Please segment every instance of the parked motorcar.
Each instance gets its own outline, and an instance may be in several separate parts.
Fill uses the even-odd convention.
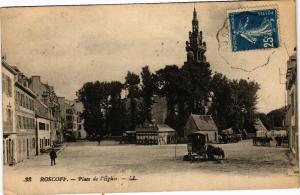
[[[202,159],[210,159],[210,160],[214,159],[218,159],[222,158],[222,160],[225,156],[225,154],[222,148],[213,146],[213,145],[208,144],[208,135],[201,132],[195,132],[188,135],[188,143],[187,145],[188,155],[185,156],[185,160],[189,160],[192,161]]]

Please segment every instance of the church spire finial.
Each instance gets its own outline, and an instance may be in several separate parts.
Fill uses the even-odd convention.
[[[195,2],[194,5],[193,18],[195,20],[197,20],[197,12],[195,6]]]

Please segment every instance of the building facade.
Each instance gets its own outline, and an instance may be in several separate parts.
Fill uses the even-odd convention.
[[[74,101],[66,100],[66,129],[68,132],[72,132],[73,135],[75,135],[77,130],[77,113],[75,109],[75,103]]]
[[[207,135],[208,141],[209,142],[215,143],[218,142],[218,129],[213,119],[210,115],[199,115],[191,114],[187,121],[187,122],[184,128],[184,136],[186,137],[190,135],[191,133],[200,132],[203,134]]]
[[[73,100],[75,101],[74,104],[74,108],[76,112],[77,123],[76,127],[77,125],[77,131],[75,137],[77,139],[86,139],[87,135],[87,134],[84,128],[84,120],[82,116],[84,108],[83,103],[78,100]]]
[[[161,125],[149,123],[148,121],[145,121],[143,125],[139,125],[135,128],[136,136],[136,144],[151,145],[159,145],[172,144],[176,143],[176,131],[165,124],[159,124]]]
[[[52,146],[55,142],[59,142],[58,143],[63,141],[63,134],[61,124],[61,119],[60,106],[58,100],[58,98],[54,90],[54,87],[49,85],[42,82],[40,76],[32,76],[30,80],[29,81],[29,88],[37,94],[37,100],[41,101],[42,103],[46,105],[49,111],[50,127],[50,140]]]
[[[36,125],[36,133],[37,131],[36,140],[37,138],[36,145],[36,153],[37,155],[41,153],[41,150],[50,148],[51,146],[51,139],[50,128],[51,122],[49,110],[47,106],[40,101],[36,99],[35,103],[35,107]]]
[[[34,108],[34,103],[36,96],[34,92],[29,88],[29,80],[18,68],[14,66],[13,68],[17,73],[15,84],[15,114],[17,142],[17,149],[16,162],[20,162],[25,159],[36,154],[36,122]]]
[[[289,144],[291,160],[292,164],[298,167],[299,162],[299,158],[298,137],[298,120],[297,99],[297,70],[296,53],[294,53],[289,59],[287,62],[286,86],[287,94],[287,111],[286,116],[287,128],[289,139]],[[299,168],[297,168],[298,170],[299,172]]]
[[[17,157],[16,146],[17,140],[16,136],[15,115],[15,89],[14,84],[15,80],[16,72],[11,66],[6,63],[4,59],[2,59],[2,65],[1,69],[2,75],[2,118],[3,124],[2,122],[3,128],[3,163],[6,164],[12,164],[16,161]]]

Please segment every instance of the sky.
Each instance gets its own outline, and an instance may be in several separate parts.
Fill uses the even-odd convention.
[[[239,52],[231,52],[230,37],[227,27],[227,14],[230,10],[245,9],[270,5],[270,2],[234,2],[186,3],[148,4],[80,6],[27,7],[21,8],[2,8],[1,13],[1,29],[2,53],[9,64],[18,66],[27,76],[40,75],[43,82],[53,85],[58,96],[64,96],[69,99],[76,98],[75,92],[86,82],[99,80],[104,81],[118,80],[123,82],[128,70],[140,73],[143,66],[148,65],[153,72],[165,66],[174,64],[181,66],[186,59],[185,43],[188,39],[188,33],[191,29],[191,23],[194,5],[198,13],[199,27],[203,32],[203,38],[207,45],[206,56],[211,65],[212,72],[220,72],[232,79],[241,79],[254,80],[260,84],[261,88],[258,93],[258,111],[267,112],[285,105],[285,81],[286,63],[296,44],[295,11],[295,3],[291,1],[272,2],[271,5],[275,5],[279,12],[278,18],[280,43],[280,47],[276,49]],[[225,24],[225,28],[221,27]]]

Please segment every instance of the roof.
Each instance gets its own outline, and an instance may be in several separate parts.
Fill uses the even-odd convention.
[[[160,132],[175,132],[175,130],[167,125],[165,124],[160,124],[158,125],[157,125],[159,133]]]
[[[135,131],[125,131],[125,133],[129,134],[133,134],[137,132]]]
[[[2,66],[12,73],[12,74],[17,75],[17,72],[11,67],[13,66],[10,66],[3,58],[2,60]]]
[[[213,131],[217,131],[218,129],[212,117],[210,116],[212,115],[199,115],[191,114],[191,118],[194,122],[197,128],[201,131],[201,130],[203,131],[207,131],[211,130]]]
[[[25,86],[21,83],[17,81],[15,82],[15,86],[22,90],[31,96],[31,97],[36,98],[36,95],[32,90]]]
[[[149,126],[145,125],[136,127],[136,132],[175,132],[175,130],[167,125],[165,124],[152,124],[148,125]]]
[[[265,127],[260,119],[256,119],[254,125],[254,129],[255,127],[256,131],[267,131],[266,127]]]
[[[193,132],[187,136],[191,136],[196,134],[199,135],[204,135],[204,136],[208,135],[208,134],[201,131],[195,131],[197,132]]]

